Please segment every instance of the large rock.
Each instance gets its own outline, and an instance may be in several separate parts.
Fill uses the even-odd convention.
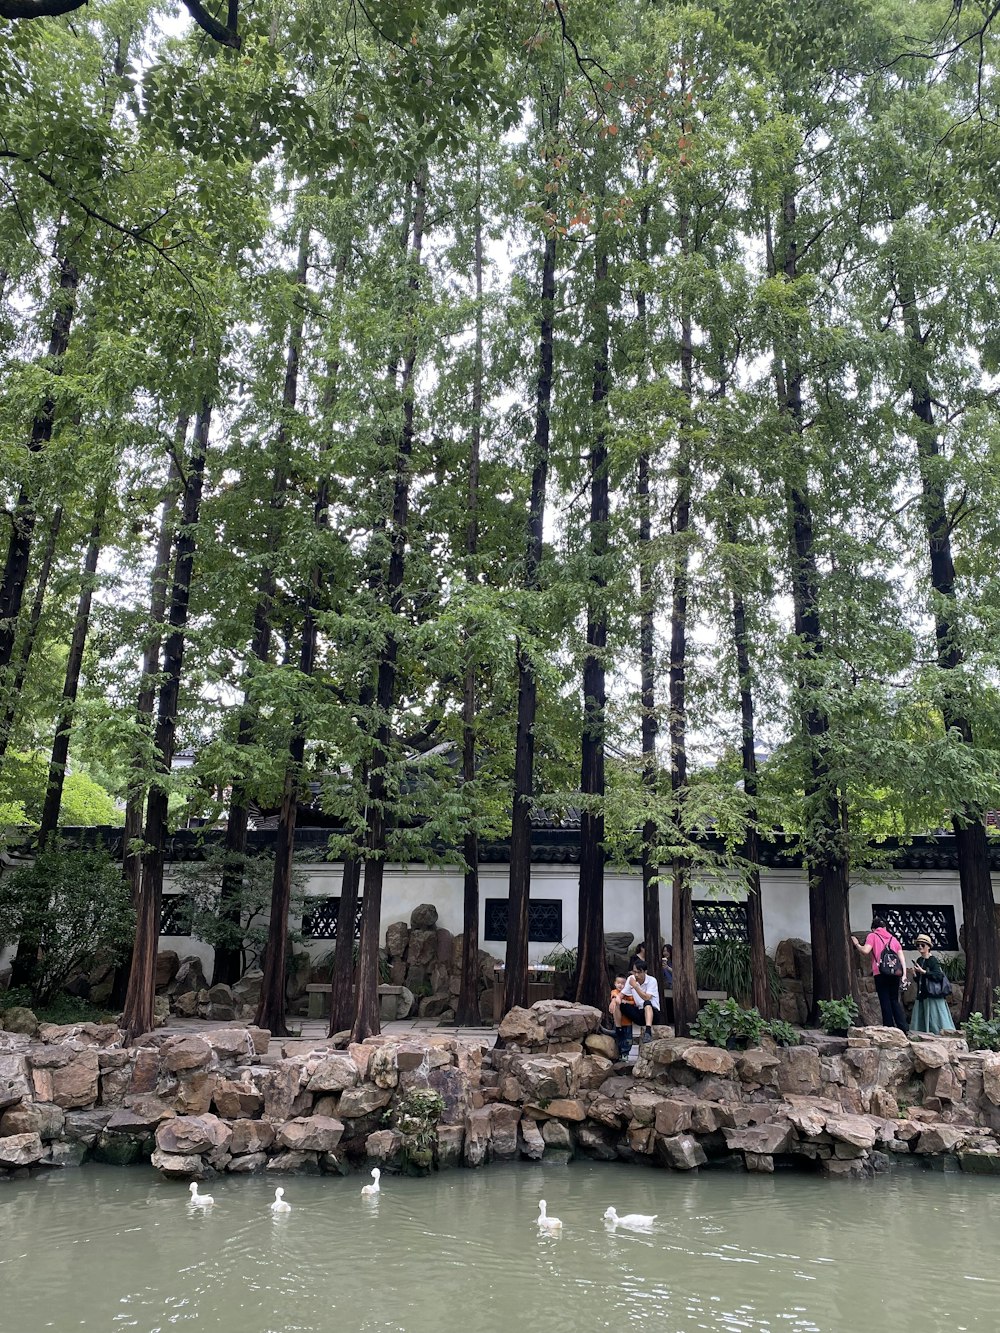
[[[298,1117],[281,1126],[276,1141],[278,1146],[294,1152],[333,1152],[339,1143],[344,1131],[344,1124],[339,1120],[321,1116]]]
[[[499,1036],[507,1046],[518,1047],[536,1047],[545,1044],[546,1039],[539,1015],[532,1009],[515,1006],[503,1017],[499,1025]],[[469,1147],[467,1140],[466,1147],[466,1156],[468,1157]]]
[[[982,1073],[984,1094],[992,1105],[1000,1107],[1000,1052],[986,1052],[983,1056],[983,1062]],[[3,1089],[3,1081],[2,1064],[0,1064],[0,1105],[2,1105]]]
[[[219,1079],[216,1086],[213,1099],[216,1112],[222,1118],[233,1120],[240,1118],[253,1118],[261,1114],[263,1107],[263,1097],[247,1076],[240,1080]]]
[[[781,1064],[781,1058],[773,1052],[754,1047],[736,1056],[737,1073],[741,1081],[750,1084],[760,1085],[773,1083],[775,1079],[775,1071]]]
[[[220,1079],[215,1071],[195,1070],[180,1073],[173,1100],[175,1109],[181,1115],[201,1115],[210,1110]]]
[[[690,1131],[692,1127],[692,1104],[690,1100],[666,1097],[655,1102],[654,1121],[656,1132],[663,1137],[670,1137]]]
[[[872,1121],[865,1117],[853,1115],[843,1115],[841,1116],[828,1116],[825,1125],[826,1131],[834,1140],[868,1150],[874,1147],[877,1136],[876,1129]]]
[[[0,1052],[0,1111],[30,1097],[31,1093],[28,1077],[28,1065],[24,1056],[16,1053],[8,1052]]]
[[[417,930],[434,930],[438,923],[438,910],[433,904],[421,904],[412,909],[410,920],[411,928]]]
[[[366,1077],[380,1089],[393,1089],[398,1085],[399,1075],[397,1061],[397,1047],[393,1044],[387,1044],[375,1048],[370,1058]]]
[[[36,1036],[39,1030],[39,1022],[32,1009],[22,1006],[14,1006],[1,1013],[2,1021],[0,1028],[8,1032],[25,1035],[32,1037]]]
[[[326,1056],[317,1067],[308,1084],[308,1091],[315,1093],[324,1093],[339,1092],[358,1084],[358,1070],[351,1056],[347,1053],[337,1053]]]
[[[618,1050],[615,1038],[600,1032],[588,1034],[584,1041],[584,1046],[586,1050],[614,1062],[618,1059]]]
[[[777,1075],[778,1087],[782,1093],[797,1095],[818,1095],[822,1090],[822,1080],[818,1050],[809,1044],[783,1049]]]
[[[212,1059],[212,1049],[208,1042],[196,1035],[182,1035],[168,1039],[161,1049],[161,1059],[166,1069],[175,1073],[183,1071],[207,1068]]]
[[[238,1119],[232,1122],[232,1136],[228,1147],[233,1156],[259,1153],[264,1152],[273,1145],[276,1133],[274,1126],[270,1122],[250,1119]]]
[[[736,1063],[734,1057],[726,1050],[708,1046],[693,1046],[684,1051],[683,1060],[686,1065],[698,1072],[723,1077],[729,1076],[733,1072]]]
[[[66,1140],[89,1147],[96,1143],[106,1125],[115,1113],[108,1109],[94,1109],[79,1111],[70,1111],[66,1114],[63,1134]]]
[[[779,977],[802,982],[810,991],[812,986],[812,952],[811,945],[803,939],[794,937],[780,941],[775,949],[774,960]]]
[[[400,921],[392,923],[386,927],[386,950],[390,960],[399,960],[405,958],[409,936],[409,928],[405,922]]]
[[[543,1157],[545,1149],[545,1143],[537,1122],[525,1116],[520,1123],[520,1154],[530,1160],[538,1160]]]
[[[156,1132],[156,1145],[165,1153],[178,1155],[201,1154],[227,1148],[232,1137],[232,1129],[215,1115],[208,1114],[200,1116],[178,1116],[160,1123]]]
[[[164,1120],[175,1118],[175,1112],[166,1102],[151,1094],[146,1094],[133,1099],[131,1107],[116,1109],[107,1121],[105,1128],[107,1133],[121,1133],[143,1137],[155,1130]]]
[[[0,1166],[10,1169],[29,1166],[41,1160],[44,1155],[42,1140],[38,1134],[30,1132],[0,1137]]]
[[[169,987],[170,994],[179,995],[192,992],[197,993],[208,989],[208,983],[204,973],[201,961],[195,954],[183,959]]]
[[[255,969],[249,971],[231,988],[234,1001],[240,1005],[255,1009],[259,1005],[263,983],[263,972]]]
[[[967,1137],[967,1130],[947,1124],[939,1123],[924,1127],[920,1134],[915,1151],[920,1154],[954,1153]]]
[[[151,1164],[167,1178],[188,1180],[201,1179],[207,1174],[206,1165],[201,1156],[192,1154],[184,1155],[167,1153],[157,1149],[151,1155]]]
[[[915,1069],[919,1072],[942,1067],[949,1062],[949,1053],[945,1042],[912,1042],[912,1050]]]
[[[437,934],[436,929],[421,929],[415,928],[410,931],[407,950],[407,961],[410,966],[417,965],[422,966],[428,969],[437,962]]]
[[[404,1147],[404,1138],[400,1131],[393,1129],[383,1129],[369,1134],[365,1141],[365,1153],[367,1158],[382,1165],[398,1157]]]
[[[231,1158],[225,1168],[228,1173],[248,1174],[263,1170],[267,1167],[268,1161],[266,1153],[260,1152]]]
[[[221,1061],[243,1061],[251,1059],[257,1051],[257,1044],[254,1033],[262,1030],[238,1027],[211,1029],[205,1033],[205,1039]],[[268,1048],[265,1043],[263,1054]]]
[[[598,1030],[603,1014],[597,1008],[568,1001],[552,999],[538,1002],[531,1008],[541,1025],[547,1039],[551,1042],[581,1041],[589,1034]]]
[[[51,1080],[51,1095],[46,1099],[65,1109],[77,1109],[93,1105],[97,1102],[99,1086],[99,1063],[97,1049],[89,1048],[74,1053],[69,1063],[62,1067],[46,1071]]]
[[[682,1134],[673,1137],[657,1138],[656,1143],[660,1154],[671,1167],[678,1170],[691,1170],[707,1163],[706,1154],[696,1139],[689,1134]]]
[[[156,959],[155,984],[157,992],[166,989],[176,976],[180,966],[179,954],[172,950],[165,950],[158,953]]]
[[[270,1120],[283,1123],[294,1115],[293,1107],[299,1095],[301,1087],[302,1066],[296,1060],[282,1060],[267,1070],[262,1082],[264,1097],[264,1117]]]
[[[65,1113],[60,1107],[52,1104],[35,1102],[22,1104],[9,1109],[0,1116],[0,1135],[5,1137],[28,1133],[36,1133],[46,1142],[62,1137],[65,1121]]]
[[[758,1153],[771,1156],[789,1151],[792,1143],[792,1131],[791,1126],[786,1120],[739,1128],[723,1128],[722,1132],[729,1150]]]
[[[385,1107],[392,1099],[393,1089],[379,1088],[369,1082],[358,1086],[346,1089],[341,1095],[338,1110],[339,1119],[357,1119]]]

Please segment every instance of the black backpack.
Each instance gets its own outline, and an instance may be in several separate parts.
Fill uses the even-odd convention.
[[[903,973],[903,966],[899,955],[892,946],[895,942],[891,935],[885,944],[878,961],[878,972],[880,976],[895,977],[901,977]]]

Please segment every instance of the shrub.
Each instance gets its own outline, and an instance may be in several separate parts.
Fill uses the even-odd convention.
[[[966,958],[964,954],[956,954],[939,960],[945,974],[953,984],[963,984],[966,978]]]
[[[986,1019],[981,1012],[972,1013],[962,1027],[970,1050],[981,1050],[1000,1051],[1000,987],[994,989],[994,1018]]]
[[[697,984],[700,989],[723,990],[743,1003],[748,1003],[752,992],[752,974],[749,942],[738,939],[721,939],[699,947],[695,953],[695,963]],[[777,997],[781,990],[781,983],[772,959],[768,958],[768,984],[771,995]]]
[[[845,1030],[854,1024],[859,1016],[859,1008],[853,997],[846,997],[842,999],[820,1000],[817,1005],[821,1027],[828,1032],[832,1032]]]
[[[421,1172],[427,1171],[433,1163],[437,1137],[437,1124],[445,1108],[444,1098],[432,1089],[414,1088],[403,1094],[394,1106],[384,1114],[383,1120],[401,1133],[403,1137],[402,1154],[404,1164],[411,1169]]]
[[[730,1039],[742,1040],[750,1044],[758,1044],[766,1028],[765,1021],[757,1008],[743,1008],[733,996],[724,1001],[710,1000],[704,1005],[690,1031],[690,1035],[707,1041],[711,1045],[725,1048]]]
[[[557,972],[568,976],[576,972],[577,962],[577,949],[569,949],[564,946],[560,945],[541,958],[540,962],[545,965],[554,967]]]
[[[99,959],[118,963],[130,948],[134,930],[134,913],[119,865],[103,850],[67,850],[54,846],[39,854],[32,865],[18,868],[0,879],[0,938],[37,941],[40,952],[32,987],[32,1003],[45,1006],[72,977],[87,970]]]
[[[801,1035],[791,1024],[783,1020],[772,1020],[765,1024],[765,1030],[779,1045],[788,1046],[794,1046],[801,1043]]]

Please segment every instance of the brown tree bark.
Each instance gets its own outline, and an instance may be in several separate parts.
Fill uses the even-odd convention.
[[[144,646],[139,691],[136,702],[135,715],[140,736],[132,762],[132,777],[128,789],[123,834],[123,874],[133,905],[138,905],[142,870],[141,850],[145,810],[146,733],[151,729],[157,694],[157,677],[162,641],[162,628],[167,608],[167,596],[180,475],[178,460],[183,454],[190,418],[182,412],[177,420],[167,477],[162,495],[160,523],[150,582],[150,601],[148,615],[148,635]],[[116,968],[111,999],[114,1006],[124,1008],[132,959],[128,957]]]
[[[604,1010],[608,997],[608,973],[604,940],[605,772],[607,609],[606,590],[610,543],[610,511],[607,436],[607,403],[611,384],[608,300],[608,259],[605,238],[599,229],[595,243],[593,317],[594,346],[591,427],[592,434],[589,458],[590,506],[588,568],[587,649],[583,669],[583,711],[581,745],[581,790],[582,794],[578,910],[578,941],[575,1000]],[[598,191],[599,207],[603,210],[603,190]]]
[[[271,653],[273,608],[276,584],[271,554],[277,541],[279,513],[284,507],[288,482],[288,417],[296,408],[300,360],[306,308],[302,295],[308,276],[309,228],[302,229],[293,280],[297,292],[286,354],[282,396],[282,414],[274,445],[275,468],[272,475],[265,546],[268,553],[261,571],[252,623],[251,657],[256,663],[266,663]],[[232,788],[224,842],[222,879],[220,889],[219,916],[228,926],[233,938],[239,935],[242,916],[242,902],[246,855],[249,795],[245,781],[237,779]],[[243,949],[237,942],[216,947],[213,968],[213,983],[231,985],[237,983],[242,975]],[[251,746],[256,736],[256,711],[253,700],[253,670],[249,670],[244,683],[244,703],[240,711],[236,740],[237,749]]]
[[[672,529],[674,541],[671,610],[671,643],[668,679],[671,782],[677,821],[682,825],[688,778],[686,690],[687,612],[689,590],[692,478],[693,335],[689,296],[685,291],[681,298],[680,365],[683,406],[679,431]],[[677,1035],[686,1035],[697,1016],[698,1008],[690,868],[689,858],[679,855],[673,860],[672,948],[674,1025]],[[689,203],[683,199],[678,213],[678,235],[682,254],[687,257],[691,251]]]
[[[522,641],[517,644],[517,715],[509,864],[508,929],[506,945],[502,1013],[527,1004],[529,911],[531,872],[531,815],[534,792],[534,730],[537,708],[537,680],[530,654]],[[554,230],[546,236],[542,259],[538,328],[539,334],[532,474],[526,536],[523,588],[530,593],[539,591],[549,458],[554,356],[555,284],[558,242]],[[553,134],[559,125],[559,100],[555,99],[548,111],[548,129]]]
[[[473,264],[476,302],[473,379],[471,400],[472,414],[467,487],[466,578],[470,584],[478,582],[477,558],[479,526],[478,503],[484,384],[483,265],[483,234],[481,193],[477,193],[475,208]],[[460,988],[456,1010],[456,1027],[479,1026],[482,1020],[479,999],[479,835],[473,816],[463,833],[463,857],[465,864],[463,887],[463,945]],[[462,776],[468,790],[476,778],[477,664],[467,637],[466,645],[467,657],[463,689],[463,723]],[[479,180],[479,165],[477,161],[477,184]]]
[[[57,829],[70,744],[71,731],[89,626],[96,572],[101,550],[101,535],[109,492],[105,488],[98,498],[81,576],[81,588],[69,648],[60,711],[51,750],[47,784],[38,837],[39,848],[43,850]]]
[[[929,376],[925,368],[927,340],[911,280],[901,284],[902,319],[909,347],[911,409],[917,423],[915,432],[922,496],[922,513],[928,549],[930,582],[935,594],[934,613],[937,667],[943,672],[957,672],[965,660],[956,603],[956,573],[951,543],[952,526]],[[994,989],[1000,982],[1000,954],[990,868],[990,856],[985,822],[977,810],[958,808],[952,818],[962,899],[967,967],[963,989],[962,1018],[976,1011],[990,1016],[994,1007]],[[944,687],[942,703],[943,724],[969,746],[974,744],[973,727],[960,692]]]
[[[7,691],[7,700],[0,725],[0,767],[13,735],[19,702],[25,683],[44,607],[44,602],[53,565],[64,511],[62,505],[57,505],[50,522],[47,539],[33,594],[32,603],[25,628],[18,645],[16,657],[12,664],[13,674],[11,685]]]
[[[161,778],[152,782],[147,800],[141,880],[138,896],[136,930],[122,1022],[129,1041],[152,1028],[154,1020],[155,977],[167,825],[168,792],[165,784],[174,754],[178,703],[185,648],[185,637],[196,548],[196,526],[199,519],[212,412],[212,398],[206,395],[197,417],[183,483],[182,516],[177,535],[167,634],[163,647],[162,682],[159,691],[155,745]]]
[[[353,993],[355,969],[353,951],[361,869],[361,860],[355,856],[349,856],[344,859],[332,974],[332,990],[329,1035],[333,1036],[351,1027],[354,1019],[354,997]]]
[[[25,481],[21,486],[12,516],[7,552],[0,581],[0,672],[5,672],[12,659],[28,572],[37,512],[31,487]],[[59,259],[59,276],[48,346],[46,367],[53,378],[32,422],[27,445],[29,454],[40,454],[51,440],[57,408],[55,385],[61,375],[74,314],[80,275],[73,261],[64,256]]]
[[[659,766],[656,753],[658,726],[656,707],[655,619],[657,603],[658,563],[652,544],[651,456],[644,447],[637,460],[637,499],[638,503],[637,554],[639,593],[640,725],[643,785],[652,799],[659,781]],[[660,957],[662,935],[659,867],[655,854],[658,838],[657,824],[651,816],[643,820],[641,852],[643,935],[649,960]],[[647,308],[647,293],[644,280],[637,290],[637,315],[642,347],[639,375],[649,375]],[[641,207],[638,240],[640,264],[645,267],[648,257],[648,231],[650,206],[647,201]],[[648,182],[648,167],[642,170],[643,185]],[[662,984],[660,965],[657,960],[657,981]]]
[[[409,334],[400,385],[404,417],[393,461],[393,485],[389,531],[390,539],[388,568],[385,580],[385,595],[393,620],[377,662],[375,705],[378,719],[370,763],[362,913],[356,988],[356,1008],[351,1038],[357,1042],[379,1032],[379,938],[386,841],[386,806],[392,738],[392,715],[398,703],[397,672],[398,638],[394,625],[402,610],[409,509],[411,459],[414,437],[416,342]],[[411,235],[408,251],[410,271],[408,287],[412,300],[416,300],[426,220],[427,172],[422,167],[414,180]]]
[[[852,995],[855,974],[849,927],[849,861],[840,815],[840,798],[831,780],[823,752],[830,718],[816,700],[816,669],[824,654],[819,598],[819,578],[804,445],[803,377],[795,346],[788,346],[784,357],[775,352],[775,381],[779,408],[789,436],[785,488],[794,626],[799,645],[799,712],[807,757],[804,778],[807,812],[807,848],[810,923],[813,957],[814,1001]],[[798,277],[797,198],[791,189],[784,195],[781,224],[782,273],[790,283]],[[778,268],[771,257],[772,273]]]

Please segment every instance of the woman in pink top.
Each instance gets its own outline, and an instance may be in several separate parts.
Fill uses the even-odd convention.
[[[855,947],[863,954],[872,956],[872,969],[884,1026],[894,1026],[905,1032],[909,1029],[900,997],[901,987],[906,983],[906,963],[901,944],[889,931],[883,918],[875,916],[869,933],[864,944],[852,937]],[[898,959],[898,968],[894,971],[884,970],[881,965],[882,956],[887,948],[892,950]]]

